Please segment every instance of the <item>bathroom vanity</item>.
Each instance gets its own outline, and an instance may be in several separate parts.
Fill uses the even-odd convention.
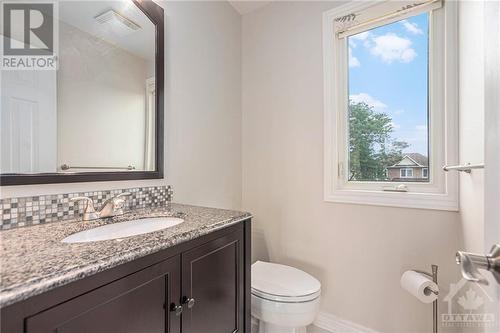
[[[250,213],[172,204],[168,207],[142,208],[114,218],[89,221],[65,221],[1,231],[2,245],[2,276],[0,296],[1,312],[1,331],[6,333],[67,332],[118,332],[122,333],[153,332],[213,333],[250,332]],[[162,216],[180,216],[184,222],[166,229],[125,238],[83,243],[65,243],[60,241],[71,234],[102,225],[146,217],[151,218]]]

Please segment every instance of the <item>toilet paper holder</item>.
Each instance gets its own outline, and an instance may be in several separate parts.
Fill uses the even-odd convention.
[[[434,283],[438,284],[438,266],[433,264],[431,266],[431,272],[422,271],[418,270],[413,270],[416,272],[431,278]],[[437,333],[438,329],[438,301],[437,299],[433,301],[433,333]],[[431,289],[432,288],[428,287],[424,289],[424,293],[426,290],[430,293],[434,293],[435,295],[439,295],[439,291]]]
[[[422,274],[432,279],[432,281],[436,283],[437,285],[437,280],[438,266],[436,265],[431,265],[431,272],[429,272],[418,270],[412,270],[418,273]],[[439,291],[437,290],[433,290],[432,288],[428,287],[426,287],[424,291],[427,294],[434,293],[432,294],[439,295]]]

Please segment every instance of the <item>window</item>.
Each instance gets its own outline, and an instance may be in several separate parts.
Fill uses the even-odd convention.
[[[402,168],[404,169],[400,169],[400,178],[413,178],[413,169],[409,168]]]
[[[456,48],[454,36],[456,32],[456,5],[453,1],[437,0],[415,0],[411,1],[352,2],[324,13],[325,126],[325,200],[330,201],[451,210],[457,210],[457,177],[453,174],[445,174],[441,169],[443,165],[457,163],[456,148],[457,137],[456,92]]]
[[[424,13],[375,28],[347,37],[348,53],[347,79],[348,83],[348,136],[349,150],[348,163],[349,181],[394,181],[389,177],[385,177],[385,169],[405,160],[406,154],[419,155],[424,159],[428,158],[428,56],[428,40],[429,34],[428,23],[429,13]],[[425,182],[429,179],[419,179]]]

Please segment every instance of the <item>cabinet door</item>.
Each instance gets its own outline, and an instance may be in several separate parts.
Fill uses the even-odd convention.
[[[182,284],[184,304],[184,309],[182,317],[182,325],[183,333],[221,333],[244,332],[244,282],[243,231],[238,231],[205,244],[182,254]]]
[[[169,309],[172,302],[178,303],[180,296],[180,257],[176,256],[170,259],[154,265],[115,281],[50,309],[28,318],[26,322],[26,333],[45,333],[49,332],[66,333],[163,333],[167,332],[180,333],[180,318],[170,313]]]

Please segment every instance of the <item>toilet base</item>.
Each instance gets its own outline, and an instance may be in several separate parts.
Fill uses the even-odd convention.
[[[279,326],[271,323],[267,323],[262,321],[259,321],[258,326],[258,333],[306,333],[306,327],[291,327]]]
[[[306,333],[306,327],[313,323],[316,316],[319,311],[320,297],[307,302],[295,303],[276,302],[258,297],[252,294],[251,302],[252,306],[251,312],[254,319],[254,323],[259,325],[255,325],[255,333]]]

